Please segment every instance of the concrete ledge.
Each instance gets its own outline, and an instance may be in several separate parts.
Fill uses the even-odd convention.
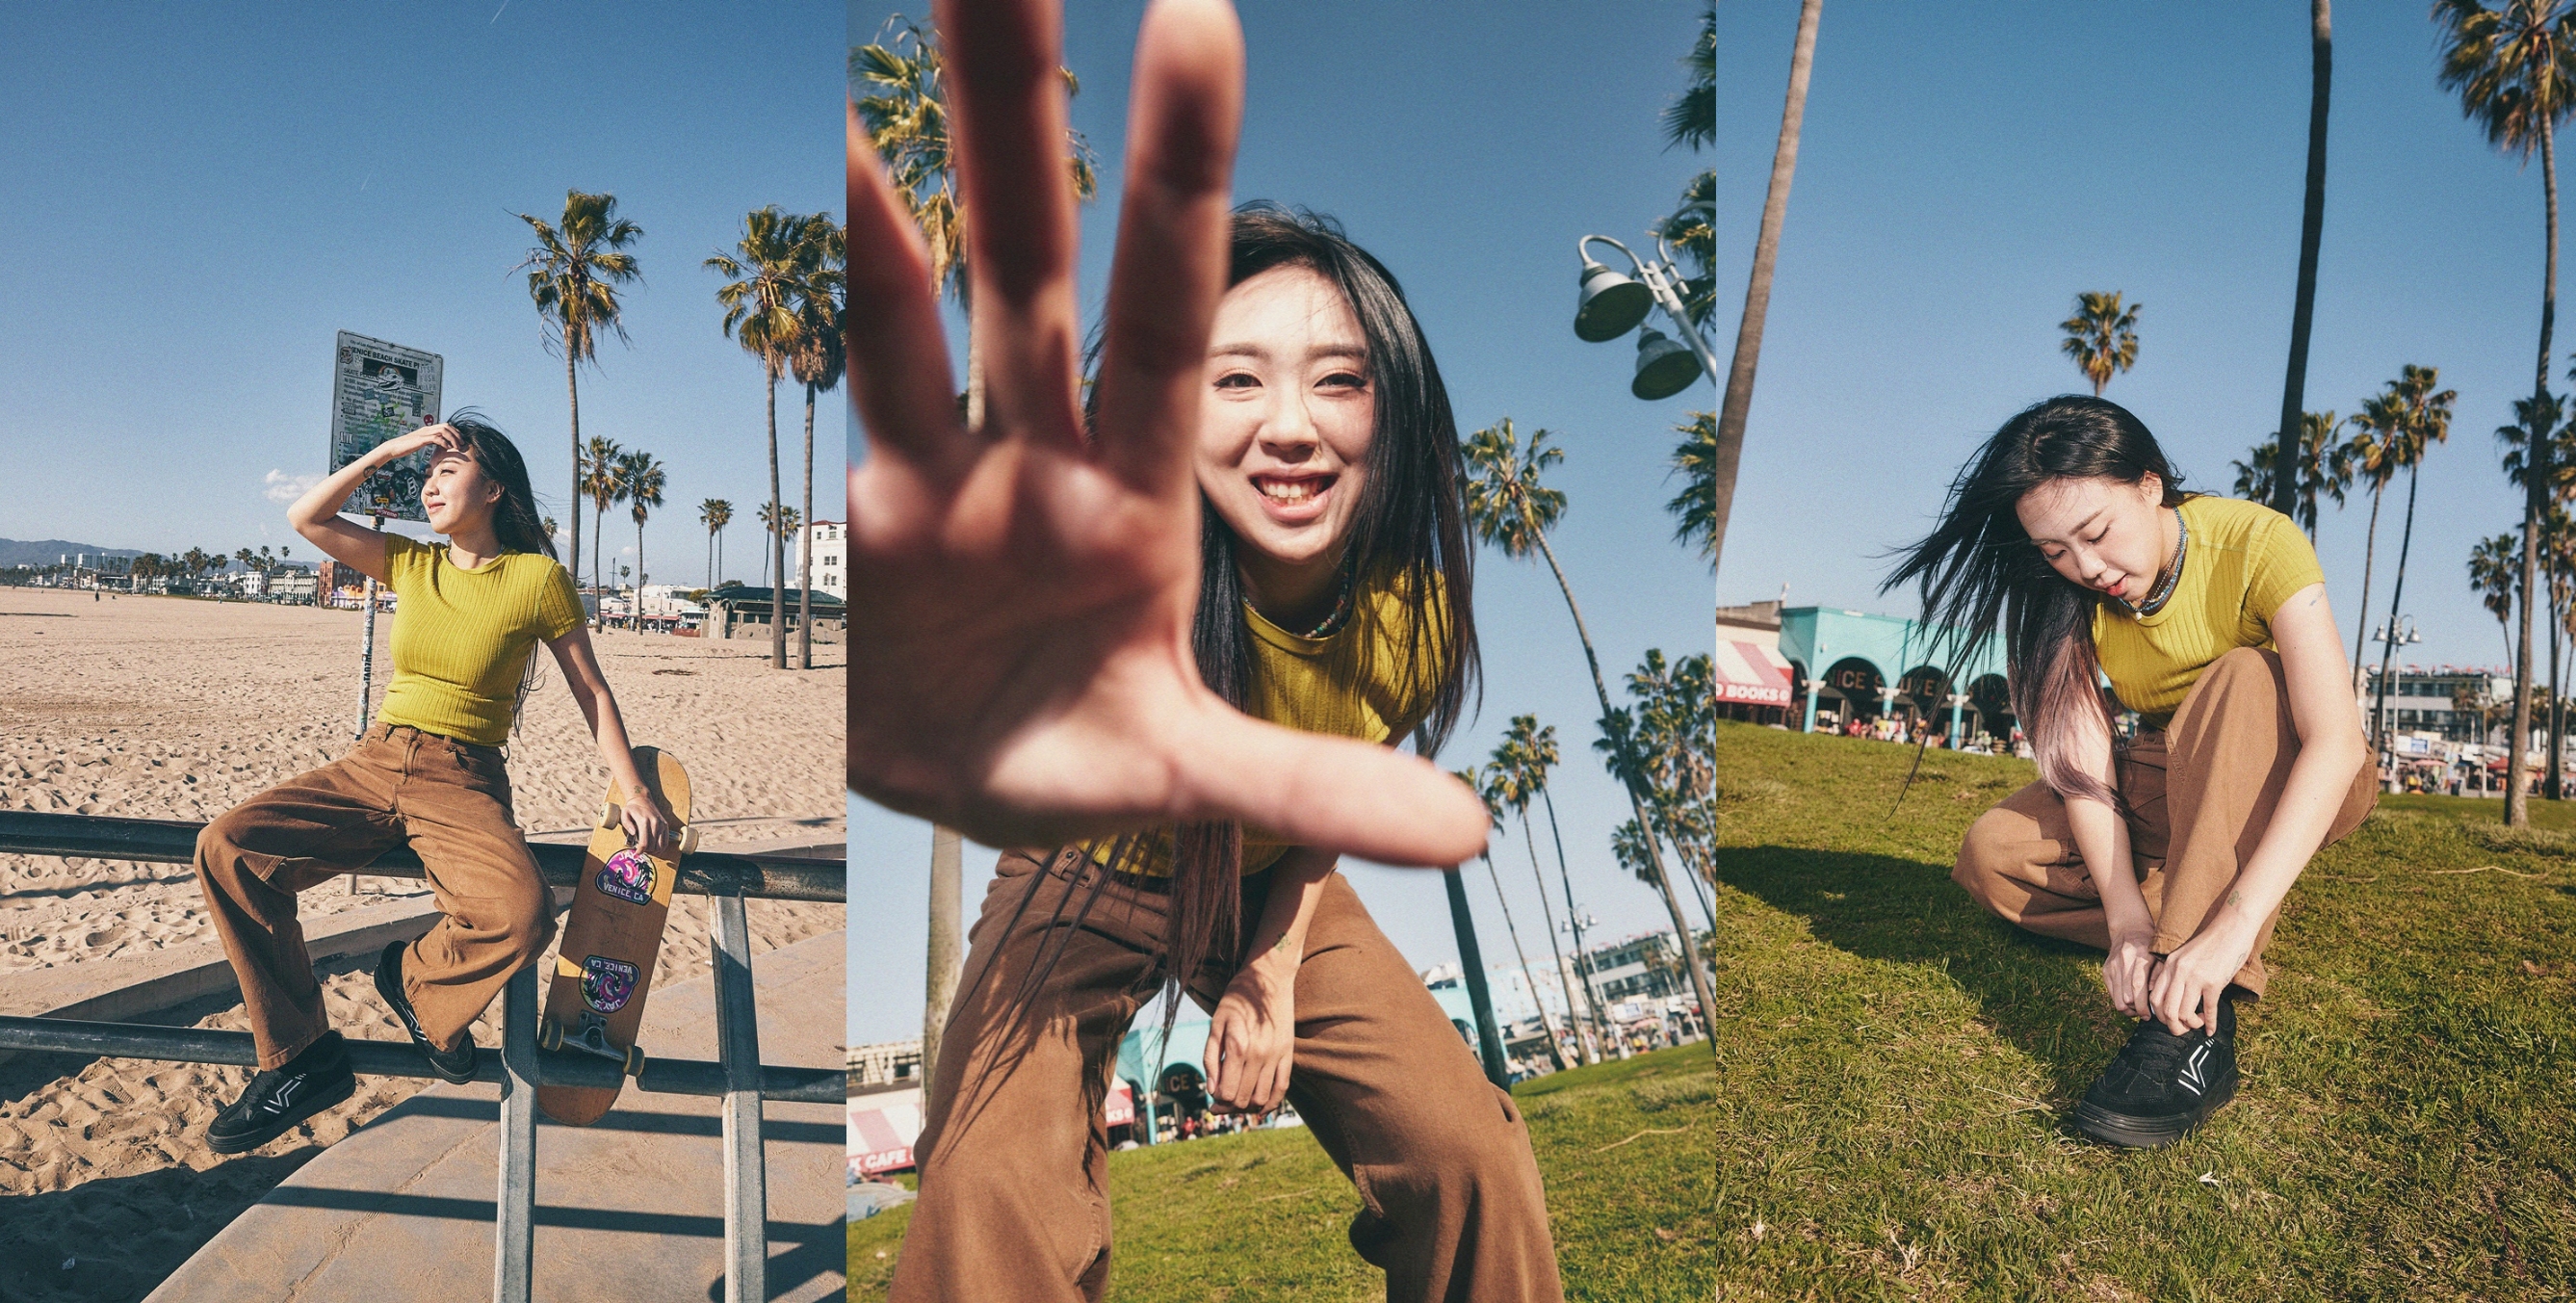
[[[498,1089],[440,1084],[418,1093],[306,1164],[230,1224],[149,1296],[145,1303],[271,1303],[279,1299],[456,1300],[490,1296],[498,1134]],[[630,1087],[613,1111],[591,1128],[539,1124],[534,1295],[553,1300],[721,1299],[724,1189],[718,1099],[639,1094]],[[841,1191],[846,1133],[839,1105],[768,1105],[765,1110],[771,1298],[811,1303],[843,1296],[846,1249]],[[845,934],[835,930],[754,958],[761,1050],[766,1062],[837,1068],[842,1063]],[[704,978],[655,991],[641,1039],[656,1054],[713,1058],[716,1044],[712,983]]]

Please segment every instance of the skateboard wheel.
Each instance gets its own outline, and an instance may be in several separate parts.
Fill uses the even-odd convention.
[[[595,827],[601,829],[616,827],[619,822],[619,808],[614,802],[603,802]]]
[[[563,1034],[560,1024],[551,1019],[541,1020],[538,1035],[539,1048],[549,1051],[559,1050],[563,1043]]]
[[[646,1056],[639,1046],[628,1046],[624,1068],[625,1075],[639,1078],[644,1068]]]
[[[684,828],[678,847],[679,854],[683,856],[696,852],[699,842],[699,830],[693,825]]]

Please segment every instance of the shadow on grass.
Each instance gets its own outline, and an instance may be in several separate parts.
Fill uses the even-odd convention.
[[[1718,879],[1804,921],[1817,939],[1863,959],[1938,969],[1974,999],[1995,1031],[2045,1067],[2061,1103],[2079,1097],[2124,1040],[2129,1023],[2108,1004],[2090,948],[2023,932],[1977,907],[1940,867],[1893,856],[1770,845],[1716,851],[1715,868]]]

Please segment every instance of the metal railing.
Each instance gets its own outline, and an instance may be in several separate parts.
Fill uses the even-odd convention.
[[[845,902],[845,861],[697,852],[684,857],[674,891],[714,899],[713,960],[719,1056],[715,1062],[648,1058],[634,1085],[641,1092],[721,1097],[725,1179],[726,1303],[753,1303],[766,1298],[767,1211],[762,1101],[838,1104],[844,1099],[844,1070],[760,1064],[745,900],[752,898]],[[621,1066],[589,1054],[538,1049],[538,967],[531,963],[509,979],[503,992],[502,1053],[480,1061],[475,1080],[498,1083],[502,1091],[493,1295],[496,1303],[528,1303],[531,1297],[535,1192],[536,1086],[614,1088],[624,1081]],[[0,1049],[256,1067],[256,1053],[249,1032],[0,1016]],[[0,811],[0,853],[192,864],[200,823]],[[408,1044],[353,1040],[347,1043],[353,1072],[423,1078],[432,1075],[418,1051]],[[532,842],[529,847],[550,886],[577,885],[586,850],[579,846]],[[362,867],[371,876],[424,879],[427,870],[408,848],[396,848]]]

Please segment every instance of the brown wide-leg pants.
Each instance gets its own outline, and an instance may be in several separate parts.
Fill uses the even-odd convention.
[[[2241,648],[2223,655],[2202,673],[2165,730],[2143,729],[2117,759],[2117,786],[2126,803],[2134,871],[2155,924],[2153,952],[2167,955],[2197,933],[2225,896],[2271,822],[2299,748],[2280,658],[2271,650]],[[2108,950],[2110,937],[2098,889],[2075,844],[2063,800],[2044,783],[2032,783],[1980,816],[1964,840],[1952,877],[1984,907],[2023,929]],[[2322,844],[2331,844],[2358,827],[2376,803],[2375,767],[2362,767]],[[2278,917],[2277,909],[2263,924],[2235,984],[2259,998],[2269,981],[2262,957]]]
[[[914,1147],[922,1181],[890,1296],[899,1303],[1102,1300],[1110,1274],[1111,1223],[1102,1110],[1120,1039],[1160,978],[1168,899],[1067,849],[1046,858],[1006,853],[985,901],[932,1078],[924,1128]],[[1388,1299],[1557,1303],[1562,1295],[1540,1180],[1525,1125],[1508,1094],[1493,1087],[1441,1009],[1338,874],[1329,878],[1311,922],[1295,987],[1295,1035],[1289,1100],[1361,1196],[1348,1236],[1361,1257],[1386,1271]],[[1196,1002],[1212,1008],[1240,959],[1206,966],[1188,985]],[[1245,934],[1257,919],[1268,883],[1264,874],[1246,880]],[[1031,992],[1022,992],[1043,953],[1053,969]]]
[[[219,937],[239,979],[262,1070],[283,1065],[329,1029],[298,919],[294,893],[364,866],[380,853],[409,841],[424,863],[442,919],[404,952],[403,987],[426,1034],[442,1049],[454,1047],[511,974],[543,952],[554,931],[551,896],[514,820],[502,753],[396,725],[377,725],[346,757],[253,797],[208,825],[198,838],[195,867]]]

